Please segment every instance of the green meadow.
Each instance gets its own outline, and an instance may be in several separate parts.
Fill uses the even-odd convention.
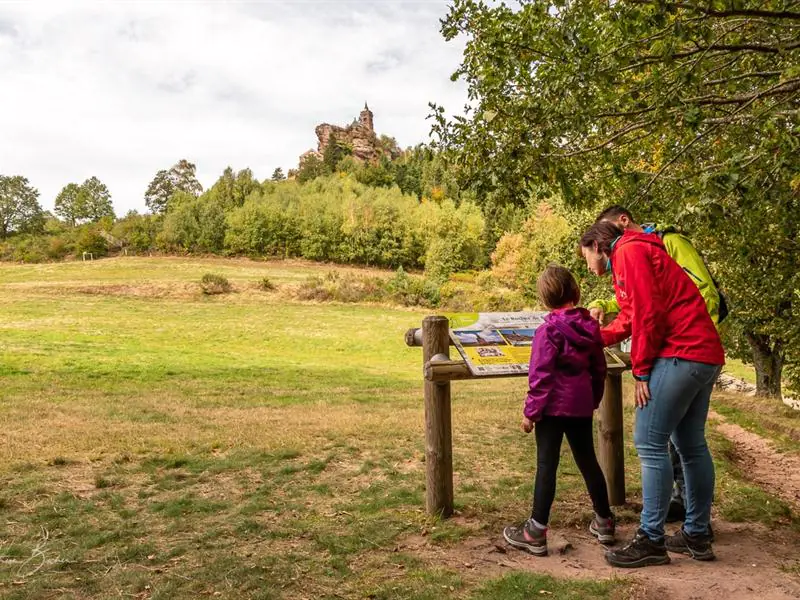
[[[4,598],[278,598],[523,599],[547,591],[557,598],[624,598],[633,590],[628,579],[562,580],[531,572],[460,569],[409,549],[406,540],[423,536],[428,544],[453,552],[472,537],[497,535],[503,526],[527,517],[535,457],[532,439],[518,430],[525,379],[454,383],[452,416],[457,518],[441,522],[424,514],[424,440],[420,349],[404,346],[404,330],[419,325],[426,312],[389,306],[302,302],[292,298],[293,286],[338,267],[295,262],[258,262],[220,259],[118,258],[83,263],[0,266],[0,595]],[[726,440],[712,435],[721,479],[717,494],[718,517],[796,529],[796,519],[789,507],[747,482],[731,461]],[[592,514],[579,473],[565,445],[553,527],[582,527]],[[632,506],[618,511],[622,522],[634,522],[639,488],[638,466],[627,436],[627,483]],[[208,271],[226,276],[235,289],[227,295],[204,296],[198,282]],[[267,276],[277,289],[264,292],[258,282]],[[391,272],[369,271],[390,278]]]

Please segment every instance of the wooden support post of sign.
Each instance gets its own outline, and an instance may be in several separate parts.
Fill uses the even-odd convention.
[[[426,509],[429,514],[448,518],[453,512],[453,477],[452,454],[451,409],[451,380],[435,381],[425,378],[424,383],[426,486]],[[449,320],[441,316],[428,316],[423,320],[422,331],[423,353],[423,366],[427,365],[435,356],[443,361],[449,360]]]
[[[622,394],[622,384],[621,371],[615,371],[609,370],[606,377],[604,395],[597,414],[598,430],[599,461],[606,479],[609,501],[612,506],[619,506],[625,504],[624,450],[623,429]]]

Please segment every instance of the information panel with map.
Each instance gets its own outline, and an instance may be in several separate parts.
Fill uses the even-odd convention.
[[[451,340],[474,376],[524,374],[528,372],[533,337],[537,328],[543,324],[547,312],[517,312],[497,313],[460,313],[447,315],[449,320]],[[624,368],[625,364],[614,354],[605,352],[608,366]]]

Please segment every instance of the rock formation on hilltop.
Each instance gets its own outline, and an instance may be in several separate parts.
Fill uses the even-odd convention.
[[[317,126],[315,130],[318,140],[317,150],[310,150],[300,155],[300,166],[308,157],[315,156],[322,161],[332,135],[334,136],[337,144],[343,145],[350,149],[354,158],[364,162],[372,162],[384,155],[394,158],[400,153],[399,149],[394,141],[390,144],[385,143],[385,135],[380,140],[374,130],[373,114],[365,102],[364,108],[360,113],[358,119],[345,127],[323,123]]]

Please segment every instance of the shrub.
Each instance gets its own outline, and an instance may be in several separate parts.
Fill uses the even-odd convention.
[[[393,278],[386,280],[378,277],[330,272],[325,277],[315,276],[308,277],[294,292],[294,296],[300,300],[335,301],[346,303],[369,302],[391,302],[407,306],[437,306],[440,298],[439,284],[435,281],[409,276],[400,268]]]
[[[436,238],[430,244],[425,256],[425,271],[427,276],[440,281],[446,281],[452,273],[458,269],[459,265],[458,251],[453,242],[443,238]]]
[[[203,293],[207,295],[211,295],[224,294],[230,292],[232,288],[228,280],[223,276],[211,273],[207,273],[203,275],[200,283]]]
[[[439,304],[443,307],[450,311],[459,312],[473,312],[479,304],[473,294],[472,298],[465,289],[456,282],[450,281],[441,286],[439,294]]]
[[[367,301],[380,301],[384,299],[385,295],[383,288],[383,283],[379,278],[373,277],[349,275],[344,275],[333,288],[333,296],[336,301],[347,303],[355,303]]]
[[[132,211],[113,226],[112,235],[122,242],[123,246],[128,246],[133,252],[145,252],[153,248],[155,244],[157,236],[161,229],[162,223],[162,217],[158,215],[140,215]]]
[[[188,194],[177,192],[170,201],[170,210],[163,221],[163,228],[159,236],[159,243],[167,249],[177,249],[193,252],[219,252],[223,249],[226,227],[225,214],[222,207],[214,203],[212,199],[207,195],[195,198]]]
[[[12,260],[19,262],[30,263],[37,263],[44,262],[48,259],[46,253],[47,247],[45,238],[31,235],[16,236],[11,242]]]
[[[47,257],[52,260],[59,260],[64,258],[70,251],[70,243],[65,237],[59,236],[54,236],[49,239],[48,246],[46,250]]]
[[[263,291],[272,291],[276,289],[276,285],[266,276],[259,280],[258,284],[258,288]]]
[[[525,249],[525,239],[521,233],[506,233],[499,240],[494,251],[491,255],[492,268],[491,273],[492,277],[497,281],[508,287],[517,287],[520,274],[520,265]]]
[[[95,227],[86,226],[80,233],[76,241],[75,250],[79,257],[85,252],[90,253],[96,258],[107,254],[108,248],[106,240]]]
[[[298,219],[293,210],[279,204],[266,202],[258,196],[247,200],[244,205],[227,214],[227,230],[225,236],[225,247],[230,254],[243,254],[253,256],[267,255],[288,257],[299,254],[299,241],[301,237]]]
[[[409,275],[400,267],[392,278],[387,280],[384,286],[389,300],[402,305],[432,307],[438,306],[441,298],[441,293],[438,281],[430,278],[425,279]]]
[[[326,283],[325,279],[319,276],[310,276],[304,281],[303,281],[297,289],[295,295],[299,300],[304,300],[329,301],[333,299],[333,291]]]
[[[297,290],[296,297],[302,300],[335,301],[346,303],[354,303],[372,301],[381,301],[386,299],[385,284],[380,278],[347,274],[342,276],[334,272],[329,272],[325,277],[312,276],[306,279]]]

